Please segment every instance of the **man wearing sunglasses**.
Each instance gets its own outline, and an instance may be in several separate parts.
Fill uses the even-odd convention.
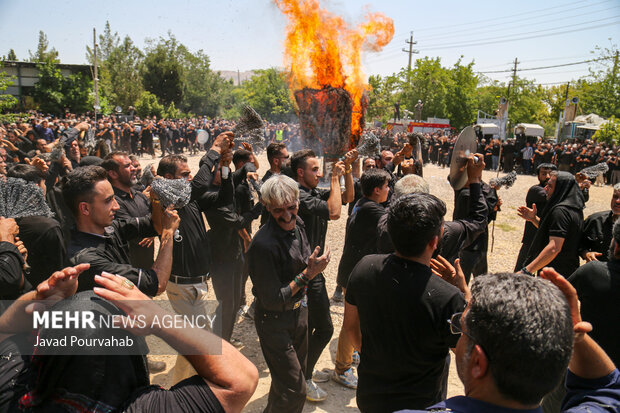
[[[471,298],[465,311],[452,315],[448,321],[452,333],[460,336],[455,350],[458,376],[463,383],[466,396],[452,397],[422,411],[445,412],[521,412],[542,413],[541,401],[560,381],[566,379],[567,393],[562,404],[561,412],[616,412],[620,407],[620,374],[609,357],[587,333],[592,330],[592,326],[581,319],[576,291],[567,280],[552,269],[546,268],[541,271],[542,278],[513,274],[497,274],[481,276],[474,279],[471,290]],[[463,278],[462,272],[453,270],[453,279]],[[414,413],[422,410],[403,410],[398,413]]]

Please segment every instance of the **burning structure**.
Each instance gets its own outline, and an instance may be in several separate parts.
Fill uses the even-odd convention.
[[[276,5],[289,19],[285,44],[285,63],[289,73],[289,83],[297,104],[304,146],[333,159],[342,155],[348,150],[356,146],[363,130],[365,111],[368,103],[366,92],[369,88],[361,69],[361,52],[366,51],[380,51],[392,38],[394,33],[393,20],[380,13],[368,13],[365,21],[352,29],[344,19],[320,8],[319,0],[275,0]]]

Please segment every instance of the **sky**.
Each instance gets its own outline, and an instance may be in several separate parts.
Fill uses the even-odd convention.
[[[382,0],[320,0],[324,8],[342,16],[353,25],[362,21],[367,10],[383,13],[394,20],[395,36],[382,52],[365,54],[363,58],[364,70],[367,75],[389,75],[408,65],[408,54],[402,51],[412,31],[420,53],[413,57],[440,57],[444,66],[453,65],[460,57],[464,63],[475,61],[474,68],[490,78],[506,82],[512,73],[487,73],[491,71],[511,70],[516,57],[519,70],[581,62],[596,57],[592,52],[596,46],[607,47],[618,44],[620,39],[620,0],[520,0],[516,1],[486,0],[465,1],[461,0]],[[93,27],[101,34],[107,20],[121,37],[128,35],[140,48],[144,47],[146,38],[156,39],[170,32],[193,52],[202,48],[211,59],[213,69],[242,71],[283,66],[283,44],[287,20],[271,0],[200,0],[152,1],[32,0],[0,0],[0,57],[13,48],[19,60],[27,60],[29,50],[36,50],[39,29],[47,34],[50,46],[57,49],[62,63],[86,63],[85,46],[92,45]],[[560,67],[520,71],[519,75],[544,85],[564,83],[588,74],[588,63]]]

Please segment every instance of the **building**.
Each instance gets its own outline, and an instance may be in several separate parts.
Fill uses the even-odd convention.
[[[6,91],[0,93],[11,94],[23,103],[23,97],[31,95],[32,89],[38,81],[39,73],[36,62],[4,61],[1,70],[7,73],[13,84],[6,89]],[[66,64],[57,63],[56,66],[60,69],[61,73],[65,78],[73,74],[82,73],[86,76],[92,77],[91,70],[94,67],[90,65]]]

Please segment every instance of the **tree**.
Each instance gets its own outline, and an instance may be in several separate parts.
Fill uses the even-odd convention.
[[[87,76],[81,73],[77,73],[71,75],[63,80],[62,94],[63,92],[63,106],[73,113],[85,113],[93,107],[89,103],[89,98],[92,93],[92,80]]]
[[[608,121],[603,124],[597,132],[592,136],[595,141],[604,143],[608,145],[617,144],[620,142],[620,121],[612,116]]]
[[[142,52],[136,47],[130,37],[126,36],[122,43],[113,48],[108,57],[102,65],[102,71],[101,82],[105,95],[108,96],[114,105],[119,105],[123,108],[133,106],[143,91],[141,72],[144,56]]]
[[[8,53],[7,56],[2,59],[4,60],[13,61],[17,61],[17,57],[15,52],[14,49],[11,48]]]
[[[466,65],[461,64],[460,58],[449,71],[450,81],[448,84],[446,98],[446,113],[450,119],[451,125],[459,130],[473,123],[476,119],[476,112],[477,106],[476,95],[476,91],[479,81],[478,76],[474,73],[473,68],[474,63],[473,61]]]
[[[217,115],[221,105],[223,96],[227,88],[226,81],[210,69],[210,58],[201,49],[193,54],[183,47],[182,52],[183,65],[186,69],[184,72],[182,108],[187,112],[191,112],[212,117]]]
[[[153,94],[147,91],[143,91],[137,101],[135,107],[137,112],[140,117],[153,116],[157,116],[158,118],[162,118],[164,114],[164,107],[158,102],[157,97]]]
[[[160,38],[157,44],[152,41],[148,42],[146,56],[144,60],[143,73],[143,85],[146,90],[154,94],[167,106],[171,103],[180,104],[183,98],[184,82],[184,68],[181,62],[182,46],[170,32],[168,39]]]
[[[32,62],[45,62],[50,61],[55,63],[59,63],[58,53],[54,47],[48,51],[49,43],[47,36],[43,31],[39,31],[39,38],[37,48],[34,54],[29,50],[30,60]]]
[[[63,102],[64,98],[63,93],[64,79],[60,70],[52,60],[36,65],[39,71],[38,80],[33,89],[33,96],[43,112],[54,114],[59,114],[63,113]]]
[[[576,89],[576,94],[580,99],[579,105],[585,113],[595,113],[602,117],[607,118],[612,116],[620,118],[620,87],[620,52],[616,44],[608,48],[596,48],[599,60],[593,63],[589,68],[590,72],[589,76],[581,79],[577,82]]]
[[[368,93],[368,97],[369,101],[367,109],[367,119],[378,119],[386,123],[393,115],[393,104],[397,102],[400,98],[397,92],[400,85],[400,82],[398,77],[394,75],[383,77],[378,75],[374,76],[369,76],[369,82],[370,90]]]
[[[402,69],[399,75],[401,82],[402,93],[401,98],[401,110],[404,105],[409,111],[414,112],[418,99],[423,102],[422,120],[428,117],[448,117],[447,108],[447,97],[450,80],[450,75],[449,71],[442,67],[440,58],[433,58],[426,57],[416,60],[414,68],[410,71],[406,69]]]
[[[0,93],[0,113],[7,109],[9,109],[16,105],[18,99],[9,94]],[[9,77],[6,72],[0,70],[0,88],[0,92],[4,92],[10,86],[14,83]],[[2,63],[0,63],[0,69],[2,68]]]
[[[256,75],[242,84],[243,94],[245,102],[256,110],[263,118],[275,121],[282,121],[287,120],[294,116],[293,105],[291,98],[291,94],[283,73],[275,68],[263,70],[256,70]]]

